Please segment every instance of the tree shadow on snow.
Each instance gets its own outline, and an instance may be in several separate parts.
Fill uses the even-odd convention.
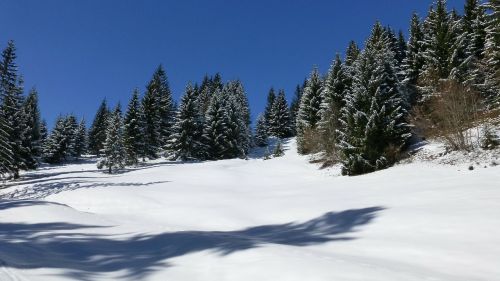
[[[276,244],[292,246],[305,246],[337,241],[346,241],[356,239],[352,234],[362,226],[371,222],[384,207],[371,207],[362,209],[353,209],[340,212],[330,212],[306,222],[259,226],[235,231],[186,231],[136,235],[127,239],[88,233],[103,226],[80,225],[64,223],[27,224],[19,223],[0,223],[0,260],[4,260],[7,267],[22,269],[53,268],[65,269],[65,275],[80,280],[99,280],[100,273],[121,271],[125,273],[121,276],[138,280],[159,269],[170,266],[169,259],[192,253],[209,250],[224,255],[269,244]]]

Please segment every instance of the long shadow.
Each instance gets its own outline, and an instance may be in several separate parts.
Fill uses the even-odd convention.
[[[169,232],[154,235],[146,234],[136,235],[127,239],[84,233],[99,226],[79,225],[63,223],[38,224],[4,223],[0,225],[0,260],[4,260],[8,267],[23,269],[52,268],[65,269],[65,275],[81,280],[100,280],[100,274],[119,271],[126,272],[121,276],[138,280],[159,269],[170,266],[169,259],[196,252],[209,250],[219,254],[224,255],[269,244],[277,244],[293,246],[302,246],[313,245],[336,241],[346,241],[356,239],[351,233],[358,231],[360,227],[371,222],[384,207],[372,207],[361,209],[353,209],[340,212],[331,212],[303,223],[292,223],[258,226],[236,231],[191,231]]]
[[[51,195],[57,194],[64,191],[71,191],[83,188],[110,187],[117,187],[121,186],[132,187],[132,186],[139,187],[148,186],[157,184],[167,183],[171,181],[138,182],[95,182],[84,180],[77,180],[80,179],[85,179],[85,177],[76,177],[74,178],[60,178],[47,182],[37,183],[30,187],[16,190],[0,195],[0,199],[41,199]]]

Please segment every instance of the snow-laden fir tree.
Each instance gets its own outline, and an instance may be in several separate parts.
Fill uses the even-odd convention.
[[[200,86],[198,90],[198,102],[200,110],[201,115],[204,116],[208,110],[211,100],[212,96],[218,91],[222,91],[223,85],[221,74],[217,73],[212,77],[207,76],[209,75],[205,75]]]
[[[9,178],[12,172],[12,150],[10,146],[8,133],[9,129],[2,115],[0,113],[0,179],[4,179]]]
[[[67,133],[66,118],[59,116],[56,120],[55,126],[54,127],[50,134],[44,142],[43,149],[43,160],[48,163],[55,164],[63,162],[66,158],[68,154],[69,140]]]
[[[224,158],[230,145],[229,143],[228,128],[228,115],[226,109],[226,102],[225,98],[221,92],[217,92],[212,95],[210,105],[206,113],[203,134],[203,142],[206,147],[206,157],[211,160],[222,159]]]
[[[143,123],[143,119],[139,97],[139,89],[134,89],[132,96],[128,105],[124,120],[124,135],[123,140],[125,152],[126,164],[131,165],[137,165],[141,157],[145,157],[143,150],[144,146]]]
[[[393,163],[394,156],[405,143],[409,135],[409,128],[405,121],[406,113],[403,107],[403,101],[399,88],[400,84],[395,71],[397,63],[387,41],[386,34],[378,21],[373,28],[370,38],[367,40],[366,47],[354,65],[356,72],[353,83],[353,90],[346,98],[346,104],[342,111],[340,135],[340,146],[343,156],[343,173],[349,175],[356,175],[366,173],[387,167]]]
[[[485,81],[484,86],[485,94],[491,107],[496,107],[500,106],[500,0],[489,0],[485,6],[487,10],[486,23],[486,33],[487,31],[483,63],[485,69]]]
[[[268,145],[268,131],[266,122],[265,118],[263,114],[260,114],[257,119],[255,130],[254,139],[254,144],[259,147],[264,147]]]
[[[264,115],[268,129],[272,128],[271,127],[270,123],[274,102],[276,98],[276,96],[275,91],[273,87],[271,87],[268,93],[267,97],[267,101],[264,112]],[[267,134],[271,134],[270,130]]]
[[[411,20],[409,32],[410,35],[407,47],[407,57],[402,61],[402,66],[404,73],[404,77],[403,83],[408,92],[410,105],[414,105],[421,100],[421,95],[418,87],[417,87],[423,68],[425,62],[423,54],[424,48],[424,35],[419,16],[415,13],[414,13]]]
[[[28,129],[25,123],[26,119],[24,115],[23,104],[24,102],[22,80],[18,77],[17,70],[17,66],[15,62],[16,58],[16,50],[13,41],[9,41],[7,46],[2,53],[2,59],[0,63],[0,96],[2,99],[2,103],[0,106],[0,113],[6,125],[5,129],[7,132],[8,140],[12,155],[11,168],[14,178],[19,178],[19,169],[29,169],[34,168],[33,164],[36,162],[31,154],[29,147],[25,147],[22,140],[24,136],[28,135]]]
[[[110,174],[117,170],[124,168],[125,164],[125,151],[123,143],[123,127],[122,120],[121,111],[118,106],[110,115],[108,119],[108,124],[106,132],[106,140],[104,145],[103,154],[97,165],[98,169],[106,168]]]
[[[290,125],[293,137],[294,136],[296,135],[296,120],[297,118],[300,105],[300,101],[303,93],[303,88],[304,90],[307,80],[306,78],[303,83],[302,85],[297,85],[290,106]]]
[[[323,86],[323,82],[320,76],[318,69],[314,68],[308,80],[302,97],[296,122],[297,130],[297,147],[299,153],[304,154],[311,152],[318,149],[319,137],[317,130],[317,125],[321,118],[320,114],[321,104],[322,103],[321,96]]]
[[[155,72],[152,79],[149,84],[147,90],[151,92],[156,92],[158,101],[157,107],[159,120],[159,143],[160,147],[164,146],[169,139],[172,132],[175,121],[176,108],[168,82],[167,77],[162,65],[160,65]]]
[[[107,123],[109,111],[106,100],[104,99],[101,104],[96,114],[88,133],[88,145],[89,153],[99,156],[102,149],[103,149],[106,138],[106,133]]]
[[[226,121],[226,140],[227,148],[223,156],[224,159],[228,159],[237,157],[244,158],[248,151],[250,144],[250,136],[244,109],[238,98],[238,94],[235,92],[235,88],[230,83],[226,84],[221,94],[226,101],[225,106],[225,110],[227,118]]]
[[[340,56],[338,54],[332,63],[324,83],[320,113],[321,118],[318,125],[318,130],[321,134],[322,138],[322,147],[328,155],[332,156],[335,151],[336,145],[338,141],[336,130],[338,129],[341,110],[344,105],[344,97],[346,94],[346,77]]]
[[[270,118],[271,118],[268,123],[270,127],[269,130],[272,136],[275,136],[279,138],[286,138],[291,136],[292,134],[290,123],[290,112],[285,96],[285,92],[281,89],[276,97],[274,101]]]
[[[26,133],[27,133],[23,140],[25,147],[29,147],[29,150],[33,156],[37,157],[41,157],[41,121],[40,112],[38,104],[38,94],[35,88],[33,88],[28,95],[25,101],[23,106],[25,121],[27,129]]]
[[[78,156],[77,149],[78,132],[79,126],[77,120],[77,119],[73,114],[69,114],[65,119],[65,124],[64,133],[67,139],[66,157],[69,157],[74,158]]]
[[[448,78],[452,69],[451,59],[456,38],[454,36],[453,26],[454,22],[447,10],[445,0],[437,0],[436,4],[430,8],[428,15],[423,24],[424,37],[423,42],[424,49],[422,53],[424,60],[423,70],[421,76],[420,82],[425,88],[424,98],[435,93],[439,80]]]
[[[40,152],[42,155],[44,143],[48,137],[48,130],[46,122],[44,119],[42,119],[40,125],[40,148],[41,152]]]
[[[238,156],[243,157],[245,156],[250,148],[251,144],[251,131],[250,127],[251,121],[249,104],[247,96],[241,81],[236,80],[234,81],[229,81],[226,86],[227,88],[226,93],[230,96],[228,100],[231,101],[231,105],[234,110],[234,117],[235,121],[234,123],[238,125],[236,129],[237,129]]]
[[[203,119],[200,113],[197,96],[192,84],[188,84],[179,106],[175,123],[172,137],[170,141],[168,150],[172,152],[174,157],[181,160],[192,160],[203,159],[205,154],[204,146],[202,141],[203,129]]]
[[[87,152],[87,132],[86,128],[85,119],[82,118],[76,129],[74,147],[74,156],[76,157],[80,157]]]

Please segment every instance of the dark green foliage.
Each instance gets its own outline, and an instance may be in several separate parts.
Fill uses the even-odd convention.
[[[254,137],[254,144],[259,147],[264,147],[268,145],[268,131],[265,118],[261,113],[257,119],[257,120]]]
[[[33,156],[37,157],[41,156],[41,142],[42,138],[41,131],[41,120],[40,113],[38,105],[38,95],[37,90],[33,88],[28,95],[25,102],[23,107],[25,119],[26,126],[27,128],[26,135],[23,141],[24,142],[24,146],[29,148],[29,150]]]
[[[99,156],[101,151],[104,147],[104,143],[106,139],[106,131],[109,112],[105,98],[101,103],[101,104],[96,114],[93,122],[89,130],[88,137],[88,148],[90,153]]]
[[[106,140],[104,146],[103,153],[103,157],[99,161],[97,165],[98,169],[106,168],[110,174],[117,170],[124,168],[125,164],[125,151],[123,143],[123,125],[122,120],[121,111],[118,106],[109,116],[108,121],[106,132]]]
[[[143,119],[139,97],[139,92],[137,88],[133,92],[131,99],[128,105],[124,120],[124,140],[123,138],[125,152],[126,156],[126,163],[129,165],[137,165],[140,158],[145,156],[143,150],[144,150]]]
[[[275,136],[279,138],[286,138],[291,136],[292,134],[290,123],[290,112],[285,96],[284,90],[280,90],[277,97],[275,98],[269,122],[268,122],[270,127],[269,130],[272,136]]]
[[[170,141],[169,150],[173,152],[175,158],[185,161],[186,160],[194,160],[203,159],[205,155],[204,147],[202,142],[203,124],[203,119],[200,113],[197,96],[195,91],[191,84],[188,85],[182,98],[177,114],[176,123],[174,127],[174,132]]]
[[[353,90],[346,98],[346,104],[342,112],[340,136],[340,145],[343,155],[343,173],[349,175],[357,175],[385,168],[395,161],[393,154],[402,147],[409,136],[409,128],[405,122],[406,113],[404,109],[398,79],[395,70],[396,60],[388,42],[386,33],[378,22],[372,29],[372,33],[366,44],[366,48],[355,63],[356,74],[353,83]]]

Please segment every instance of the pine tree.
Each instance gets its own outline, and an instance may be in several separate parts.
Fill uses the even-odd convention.
[[[121,112],[118,107],[109,115],[108,122],[106,133],[106,139],[103,151],[103,157],[99,161],[97,166],[99,169],[106,168],[110,174],[117,170],[124,168],[125,162],[125,151],[123,143],[123,128]]]
[[[268,135],[267,131],[268,131],[265,118],[263,114],[260,114],[257,120],[254,137],[254,142],[256,146],[260,147],[264,147],[268,145]]]
[[[238,154],[241,158],[246,155],[251,145],[251,131],[250,127],[251,121],[249,104],[247,96],[241,81],[237,80],[233,81],[229,81],[226,86],[227,88],[227,92],[230,96],[229,100],[233,103],[235,123],[238,124],[237,128],[238,134],[237,138],[238,148]]]
[[[38,105],[38,94],[35,88],[33,88],[28,95],[24,103],[23,109],[26,120],[25,121],[27,129],[27,134],[24,138],[24,146],[30,149],[32,155],[37,157],[41,156],[41,120],[40,113]]]
[[[292,133],[292,137],[296,135],[296,120],[297,118],[300,105],[300,101],[303,93],[303,88],[304,90],[307,80],[307,78],[302,85],[297,85],[294,94],[294,96],[291,102],[290,109],[290,125]]]
[[[435,7],[431,7],[428,16],[424,22],[424,47],[423,56],[425,60],[423,68],[421,83],[425,87],[426,95],[430,95],[434,93],[440,79],[447,79],[449,76],[452,69],[452,65],[451,62],[453,53],[453,49],[456,39],[454,37],[455,33],[453,31],[453,20],[446,8],[446,0],[437,0]]]
[[[159,120],[159,146],[161,147],[165,145],[169,139],[173,129],[172,128],[175,122],[175,116],[176,108],[168,83],[166,74],[161,64],[157,69],[153,76],[153,77],[148,86],[148,92],[156,92],[158,101],[157,107]]]
[[[59,116],[56,121],[54,128],[49,135],[44,143],[43,150],[43,159],[48,163],[52,164],[56,164],[60,163],[66,159],[68,147],[68,138],[66,130],[66,120],[63,116]]]
[[[74,156],[77,157],[81,157],[87,150],[87,134],[85,120],[83,117],[76,129],[75,139],[74,150]]]
[[[286,138],[291,136],[290,117],[290,112],[285,96],[284,90],[279,90],[278,95],[275,99],[273,106],[272,111],[269,122],[271,135],[275,136],[279,138]]]
[[[13,41],[9,41],[7,46],[2,53],[2,60],[0,66],[0,95],[3,99],[0,108],[0,113],[5,123],[4,129],[6,133],[12,156],[10,169],[13,174],[14,178],[19,178],[19,169],[31,169],[33,163],[36,163],[28,147],[23,147],[23,137],[28,135],[28,128],[26,127],[23,107],[24,99],[22,95],[23,90],[22,81],[18,76],[17,71],[17,66],[15,62],[16,58],[16,50]]]
[[[106,134],[107,122],[109,114],[109,109],[108,109],[106,100],[104,99],[101,104],[97,112],[93,122],[89,130],[88,137],[88,148],[90,153],[99,156],[101,151],[104,147],[104,143],[106,139]]]
[[[235,92],[235,88],[232,85],[233,82],[229,82],[223,89],[222,96],[226,101],[225,106],[226,117],[227,115],[226,124],[226,142],[227,146],[223,158],[228,159],[238,157],[244,158],[248,152],[250,141],[250,136],[247,124],[247,116],[243,115],[245,114],[243,107],[238,98],[238,94]]]
[[[177,114],[176,123],[174,127],[174,132],[170,141],[169,150],[173,151],[175,157],[183,161],[190,160],[202,159],[205,154],[204,147],[202,142],[203,120],[201,116],[196,93],[191,84],[188,84],[180,104]]]
[[[270,122],[273,108],[274,102],[276,98],[276,96],[275,91],[273,87],[271,87],[268,93],[267,98],[267,103],[264,112],[264,116],[266,120],[266,124],[268,129],[272,128],[271,127],[271,124],[268,122]],[[268,134],[272,134],[273,133],[269,131]]]
[[[215,92],[212,96],[211,102],[205,117],[205,121],[203,135],[203,141],[207,149],[206,156],[209,159],[215,160],[224,158],[230,145],[228,138],[228,115],[226,109],[226,102],[222,93],[221,92]]]
[[[315,140],[318,134],[316,130],[321,117],[320,112],[322,100],[321,99],[321,93],[323,89],[323,83],[317,68],[314,68],[307,82],[302,98],[296,122],[297,130],[297,144],[298,152],[302,154],[308,153],[317,148],[317,144]]]
[[[12,172],[12,150],[10,146],[9,137],[8,131],[9,133],[10,128],[8,128],[3,116],[0,113],[0,178],[4,179],[9,177]]]
[[[337,142],[337,135],[336,131],[339,127],[339,121],[341,110],[344,105],[344,96],[346,93],[346,76],[344,72],[345,69],[339,55],[337,55],[331,66],[326,78],[325,81],[322,93],[322,100],[320,113],[321,119],[318,125],[319,131],[322,136],[323,149],[329,154],[334,153]]]
[[[410,35],[408,45],[406,58],[403,62],[403,68],[405,73],[405,77],[403,82],[408,92],[410,104],[414,105],[421,100],[421,93],[417,86],[419,83],[425,61],[423,56],[424,46],[424,35],[418,14],[414,13],[411,20],[410,29]]]
[[[48,130],[47,125],[45,120],[43,119],[40,124],[40,152],[42,155],[43,149],[44,144],[48,137]]]
[[[352,91],[346,98],[346,104],[342,112],[340,135],[341,140],[339,145],[343,154],[343,173],[349,175],[361,174],[384,168],[393,163],[392,150],[398,151],[404,144],[409,135],[409,128],[405,122],[406,113],[403,107],[403,100],[401,96],[396,70],[396,61],[388,43],[386,34],[378,21],[373,28],[371,35],[366,44],[366,48],[355,63],[355,72]]]
[[[139,93],[138,89],[134,89],[132,96],[128,105],[124,120],[124,136],[123,140],[126,157],[126,163],[129,165],[137,165],[141,157],[145,157],[143,150],[144,148],[143,123],[143,119],[139,97]]]
[[[491,108],[500,106],[500,0],[490,0],[485,6],[488,13],[486,17],[486,33],[487,31],[483,63],[485,70],[485,80],[484,85],[485,95]]]
[[[73,158],[79,156],[77,150],[78,131],[79,127],[76,117],[72,114],[69,114],[65,119],[64,135],[65,135],[67,141],[67,145],[65,150],[66,158],[70,157]]]

